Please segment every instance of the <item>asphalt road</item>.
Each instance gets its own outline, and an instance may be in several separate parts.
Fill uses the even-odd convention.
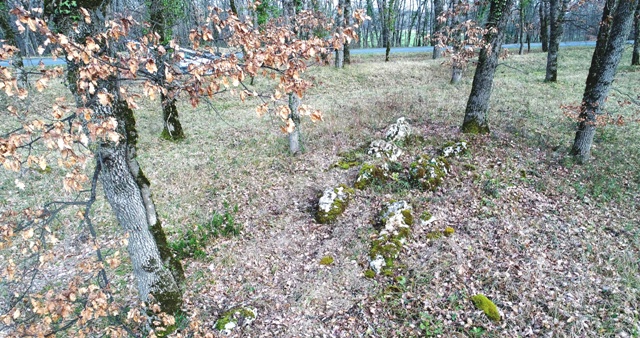
[[[66,63],[62,57],[55,60],[51,58],[46,57],[44,58],[28,58],[24,59],[25,66],[38,66],[41,60],[46,66],[64,65]],[[396,48],[391,48],[391,54],[398,53],[419,53],[432,52],[434,47],[398,47]],[[351,49],[351,54],[357,55],[358,54],[385,54],[385,48],[369,48],[367,49]],[[595,46],[595,41],[579,41],[575,42],[561,42],[559,47]],[[519,44],[505,44],[502,48],[513,49],[519,49]],[[531,48],[541,48],[541,43],[532,43]],[[7,66],[8,62],[4,61],[0,61],[0,66]]]

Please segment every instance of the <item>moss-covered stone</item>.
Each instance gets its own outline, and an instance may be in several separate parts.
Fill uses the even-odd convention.
[[[455,233],[455,229],[453,227],[447,226],[443,232],[442,232],[444,236],[448,237],[453,235]]]
[[[329,224],[335,222],[338,216],[342,214],[348,205],[350,199],[354,192],[354,190],[345,185],[341,185],[333,189],[326,189],[319,200],[317,213],[315,218],[318,223],[325,224]]]
[[[319,264],[322,265],[327,266],[333,264],[334,260],[335,259],[331,256],[325,256],[321,258]]]
[[[355,149],[345,152],[339,153],[340,159],[332,166],[345,170],[363,164],[364,154],[362,149]]]
[[[234,328],[248,325],[256,319],[257,315],[257,311],[255,308],[247,307],[237,307],[223,313],[215,323],[214,325],[215,329],[223,332],[228,335]]]
[[[375,274],[392,275],[396,266],[395,262],[411,233],[410,227],[413,223],[413,216],[411,212],[411,206],[405,201],[399,201],[388,204],[384,207],[379,216],[379,221],[382,227],[379,233],[373,238],[369,255],[370,259],[369,267]]]
[[[367,278],[371,278],[371,279],[375,278],[376,274],[372,269],[368,269],[364,272],[364,276]]]
[[[415,161],[410,164],[409,171],[409,175],[412,183],[416,186],[424,190],[429,190],[434,191],[442,182],[444,178],[448,173],[449,168],[449,164],[445,157],[430,158],[425,155],[421,155]]]
[[[469,153],[469,148],[468,150],[467,142],[463,141],[457,142],[447,142],[440,151],[440,155],[446,158],[457,157]]]
[[[389,141],[404,141],[407,137],[411,135],[411,127],[404,117],[401,117],[397,119],[396,123],[390,125],[385,133],[385,138]]]
[[[368,154],[377,158],[385,157],[392,161],[396,161],[404,153],[401,149],[391,142],[388,142],[384,140],[376,140],[372,141],[367,152]]]
[[[443,232],[444,236],[448,236],[447,237],[451,236],[455,233],[455,229],[453,227],[447,226]]]
[[[498,310],[497,306],[490,300],[485,296],[481,294],[472,297],[471,299],[478,310],[482,310],[489,319],[496,322],[500,321],[501,317]]]
[[[389,175],[388,171],[384,168],[371,163],[364,163],[361,168],[359,172],[356,180],[354,184],[354,188],[362,190],[369,186],[372,182],[376,181],[385,181],[389,179]]]

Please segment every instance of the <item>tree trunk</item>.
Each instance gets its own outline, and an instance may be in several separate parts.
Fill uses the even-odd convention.
[[[540,22],[540,39],[542,47],[542,52],[548,52],[549,40],[549,0],[540,0],[539,10]],[[557,0],[552,0],[555,1]]]
[[[157,67],[158,68],[155,79],[157,84],[169,90],[169,95],[161,94],[161,103],[163,114],[163,130],[160,137],[167,140],[177,141],[185,138],[184,132],[180,122],[176,105],[176,101],[171,93],[171,88],[166,79],[166,74],[165,59],[168,54],[162,55],[156,52],[154,54]],[[170,30],[170,27],[166,27],[166,17],[175,15],[165,8],[163,0],[153,0],[148,3],[152,28],[159,36],[160,43],[164,43],[169,39],[171,34],[167,34],[167,30]]]
[[[0,2],[0,28],[4,34],[4,39],[6,44],[19,48],[18,40],[14,31],[10,24],[11,20],[9,13],[10,9],[5,2]],[[18,87],[26,88],[28,84],[27,79],[27,74],[24,69],[23,55],[25,51],[20,50],[14,54],[12,60],[12,65],[16,71],[16,78]]]
[[[452,67],[452,75],[450,83],[452,84],[456,84],[460,82],[463,74],[463,69],[461,65],[457,62],[453,62]]]
[[[557,82],[557,75],[558,57],[559,45],[562,38],[564,21],[564,16],[567,9],[568,1],[564,0],[550,0],[550,22],[551,28],[550,32],[548,50],[546,71],[545,82]]]
[[[138,285],[139,297],[144,302],[150,302],[147,295],[152,295],[163,311],[169,314],[175,314],[180,310],[182,303],[182,294],[181,285],[184,281],[184,274],[180,262],[172,255],[167,243],[166,238],[155,210],[149,187],[149,183],[136,160],[135,143],[130,144],[130,136],[116,144],[102,144],[95,157],[101,166],[100,178],[107,200],[110,204],[120,225],[128,235],[128,250]],[[126,135],[136,135],[133,114],[125,102],[115,104],[112,112],[106,112],[105,116],[116,115],[121,129],[126,129]]]
[[[640,66],[640,1],[635,10],[634,25],[635,30],[634,35],[634,42],[632,56],[632,65],[636,66]]]
[[[438,20],[438,18],[443,14],[444,10],[444,0],[433,0],[434,22],[433,27],[433,33],[431,37],[431,45],[434,47],[432,57],[433,59],[437,59],[441,57],[442,51],[438,46],[438,36],[441,32],[444,27],[445,23]]]
[[[295,155],[301,152],[300,135],[300,119],[299,108],[301,103],[301,99],[296,93],[292,92],[293,93],[289,93],[289,108],[291,112],[289,117],[291,118],[295,125],[294,129],[289,135],[289,149],[291,154]]]
[[[525,20],[525,3],[521,0],[520,0],[519,17],[519,23],[520,27],[519,32],[519,55],[523,55],[524,47],[524,42]]]
[[[580,163],[588,162],[591,156],[590,151],[596,128],[597,118],[601,113],[616,73],[617,67],[621,58],[625,41],[630,32],[634,13],[638,0],[619,1],[612,17],[610,14],[612,1],[607,2],[603,11],[603,18],[598,35],[598,39],[586,83],[579,119],[578,127],[571,152]]]
[[[463,133],[489,133],[489,128],[487,118],[487,114],[494,76],[502,46],[505,37],[504,30],[509,17],[509,13],[514,0],[492,0],[490,4],[490,11],[488,20],[485,26],[487,32],[484,37],[488,47],[484,47],[480,52],[478,63],[473,80],[471,92],[467,104],[462,129]]]
[[[344,0],[344,26],[347,27],[351,25],[352,23],[352,19],[351,0]],[[350,65],[351,64],[350,53],[350,45],[349,41],[344,43],[343,52],[343,58],[344,64]]]
[[[336,32],[341,39],[343,31],[344,25],[344,0],[339,0],[337,9],[336,26]],[[335,68],[344,68],[344,47],[342,46],[335,50]]]

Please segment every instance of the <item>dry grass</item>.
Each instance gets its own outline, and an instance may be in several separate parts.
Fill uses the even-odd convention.
[[[303,101],[326,112],[324,123],[303,122],[305,154],[294,158],[286,154],[286,141],[274,119],[256,119],[252,103],[240,104],[228,97],[211,103],[216,109],[181,107],[181,119],[189,138],[177,144],[159,140],[162,115],[157,103],[145,102],[137,117],[141,164],[151,182],[160,215],[172,240],[180,230],[207,222],[214,211],[223,211],[223,203],[240,207],[235,220],[244,227],[241,236],[211,241],[206,259],[186,261],[189,284],[186,298],[205,326],[213,326],[217,315],[240,303],[258,308],[257,321],[231,335],[241,337],[345,337],[474,336],[479,337],[556,336],[579,337],[640,335],[639,226],[640,155],[637,124],[599,129],[591,165],[577,166],[564,157],[573,138],[574,123],[562,114],[559,105],[580,102],[591,50],[574,49],[561,51],[559,84],[543,84],[545,55],[510,56],[499,69],[492,98],[491,136],[469,138],[459,132],[473,71],[457,86],[449,85],[449,71],[423,55],[397,56],[389,63],[380,62],[381,57],[354,57],[354,65],[340,71],[330,68],[313,68],[308,74],[317,84]],[[452,172],[436,192],[421,192],[390,184],[359,191],[336,225],[315,224],[312,213],[319,190],[342,183],[353,184],[358,168],[343,170],[331,167],[341,153],[383,136],[385,126],[405,115],[426,142],[408,148],[403,163],[422,153],[434,154],[447,140],[469,139],[472,154],[454,161]],[[364,279],[373,219],[385,201],[402,198],[410,201],[417,214],[429,210],[438,220],[427,226],[415,225],[412,239],[399,259],[405,267],[397,278]],[[495,325],[475,309],[469,298],[478,293],[486,294],[500,309],[503,320]],[[621,92],[632,93],[640,79],[640,70],[623,67],[614,84]],[[105,241],[118,231],[103,201],[94,212],[107,234]],[[638,107],[619,107],[615,103],[622,95],[609,99],[608,110],[630,117]],[[449,226],[457,231],[452,237],[431,240],[426,233]],[[2,176],[4,206],[12,205],[5,192],[15,178]],[[336,262],[324,267],[318,261],[329,254]],[[120,280],[126,269],[111,273]]]

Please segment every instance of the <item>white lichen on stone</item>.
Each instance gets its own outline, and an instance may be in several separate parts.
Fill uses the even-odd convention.
[[[447,157],[455,157],[459,156],[464,153],[468,150],[467,143],[464,141],[460,141],[448,146],[444,147],[441,151],[442,156]]]
[[[367,153],[372,156],[380,158],[384,156],[388,158],[388,159],[392,161],[396,161],[404,152],[394,144],[390,142],[383,140],[375,140],[371,142],[369,149]]]
[[[383,257],[381,255],[377,255],[376,258],[369,263],[370,268],[377,274],[381,274],[380,273],[385,265],[385,261]]]
[[[385,138],[389,141],[401,141],[405,139],[411,135],[411,127],[404,117],[401,117],[397,119],[396,123],[390,125],[387,129],[385,134]]]
[[[343,185],[338,186],[338,187],[325,190],[321,196],[318,203],[318,210],[316,216],[316,221],[320,223],[325,224],[334,222],[339,215],[343,213],[349,201],[351,194],[353,194],[353,189],[347,187]]]
[[[319,200],[319,210],[320,210],[327,213],[331,211],[334,202],[339,195],[331,188],[324,191],[320,199]],[[339,187],[337,188],[338,192],[343,192],[343,187]]]

